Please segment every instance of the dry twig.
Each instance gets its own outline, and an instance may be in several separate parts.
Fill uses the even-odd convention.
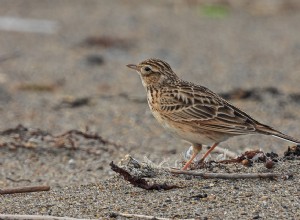
[[[199,176],[205,178],[209,178],[228,179],[245,179],[264,178],[277,178],[281,177],[283,178],[288,179],[293,175],[289,174],[269,173],[208,173],[200,172],[188,171],[171,169],[170,172],[173,174],[182,174],[195,176]]]
[[[0,132],[0,136],[8,136],[4,140],[6,141],[0,143],[0,147],[7,147],[11,149],[23,148],[30,149],[35,148],[39,146],[51,146],[73,150],[81,150],[86,152],[90,154],[94,154],[98,155],[100,150],[105,151],[113,150],[113,148],[104,145],[111,145],[117,149],[123,148],[122,146],[116,143],[106,139],[99,135],[95,133],[85,132],[77,130],[69,130],[59,135],[54,135],[46,131],[24,127],[23,125],[18,125],[17,127],[8,129]],[[97,144],[100,143],[101,145]]]
[[[102,138],[102,137],[96,134],[91,134],[77,130],[70,130],[60,135],[54,137],[56,137],[57,138],[67,136],[74,134],[80,136],[81,136],[87,139],[92,139],[96,140],[105,145],[105,144],[109,144],[115,147],[120,147],[119,145],[113,142],[111,142]]]
[[[0,214],[0,219],[7,220],[86,220],[88,219],[82,219],[67,217],[61,217],[45,215],[22,215],[4,214]],[[94,219],[90,219],[88,220],[93,220]]]
[[[0,194],[9,194],[22,193],[35,192],[44,191],[48,191],[50,190],[50,186],[28,186],[24,187],[15,188],[5,189],[0,189]]]
[[[139,214],[135,214],[119,213],[112,213],[111,216],[113,217],[117,217],[119,216],[129,218],[145,219],[160,220],[170,220],[175,218],[167,218],[152,216]],[[190,219],[184,219],[187,220],[194,220],[194,218]]]
[[[167,185],[166,183],[162,184],[156,184],[158,183],[150,184],[145,180],[145,179],[133,176],[130,173],[111,162],[110,165],[112,170],[124,177],[124,179],[131,183],[132,185],[143,189],[150,190],[168,190],[176,188],[183,188],[175,185]]]

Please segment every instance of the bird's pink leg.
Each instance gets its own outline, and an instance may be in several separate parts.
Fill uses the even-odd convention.
[[[193,154],[189,161],[188,161],[182,169],[183,170],[187,170],[187,169],[193,161],[194,159],[198,154],[201,150],[202,149],[202,145],[193,145]]]
[[[214,149],[219,143],[214,143],[210,148],[204,155],[200,161],[200,163],[203,163],[205,159]]]

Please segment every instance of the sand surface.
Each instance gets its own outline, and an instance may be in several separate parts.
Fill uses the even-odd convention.
[[[182,78],[203,85],[224,96],[258,120],[294,137],[300,137],[300,64],[300,5],[295,1],[244,1],[227,3],[216,1],[217,7],[208,6],[199,1],[163,1],[91,0],[87,1],[71,0],[62,1],[14,0],[1,0],[0,23],[2,16],[51,21],[55,26],[52,33],[40,33],[0,30],[0,165],[0,189],[34,185],[49,185],[51,190],[46,192],[6,195],[0,195],[0,214],[32,214],[75,217],[80,218],[119,218],[114,213],[134,213],[169,218],[230,219],[300,219],[299,160],[287,160],[276,163],[274,169],[267,169],[263,163],[256,163],[250,168],[240,164],[218,165],[202,170],[207,172],[246,173],[293,173],[293,178],[287,180],[277,179],[226,180],[193,178],[182,175],[177,176],[158,173],[146,179],[151,182],[174,184],[184,188],[168,190],[150,191],[134,187],[110,169],[109,162],[119,163],[128,153],[140,161],[151,160],[155,165],[165,161],[164,167],[179,167],[182,160],[182,153],[191,145],[164,131],[152,116],[146,103],[145,92],[138,76],[125,66],[129,63],[136,63],[153,56],[167,61]],[[291,144],[272,137],[254,135],[233,138],[220,145],[238,154],[250,149],[261,149],[265,152],[277,152],[281,157]],[[210,159],[217,160],[221,154],[214,154]]]

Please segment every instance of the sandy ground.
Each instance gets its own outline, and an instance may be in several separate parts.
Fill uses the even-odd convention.
[[[1,0],[0,21],[2,16],[54,21],[57,27],[52,33],[38,33],[0,30],[0,130],[5,131],[21,124],[25,130],[16,130],[8,135],[4,131],[0,136],[0,189],[32,185],[50,185],[51,190],[47,192],[25,194],[1,195],[0,204],[0,214],[40,214],[81,218],[115,218],[112,213],[121,212],[141,214],[170,218],[231,219],[271,218],[299,219],[299,161],[283,161],[277,164],[274,169],[268,170],[261,163],[248,168],[239,164],[223,165],[213,171],[237,172],[241,173],[262,172],[294,173],[294,178],[287,180],[211,180],[178,176],[155,175],[147,180],[177,184],[185,188],[162,191],[148,191],[134,187],[113,172],[108,164],[112,161],[119,162],[127,153],[141,161],[146,157],[157,164],[166,160],[166,166],[177,166],[189,144],[170,135],[159,126],[148,109],[143,88],[138,75],[126,68],[126,64],[139,62],[147,58],[154,57],[165,59],[182,78],[208,87],[218,93],[225,95],[231,94],[230,101],[257,119],[295,137],[300,137],[300,89],[300,53],[299,4],[295,1],[273,1],[254,1],[250,3],[218,3],[219,7],[206,6],[196,1],[103,1],[55,0],[49,1],[27,0]],[[240,154],[249,149],[262,149],[266,152],[275,151],[281,156],[290,144],[272,137],[254,135],[234,138],[222,143],[223,147]],[[72,129],[98,135],[99,139],[87,138],[77,134],[59,136]],[[249,92],[249,96],[236,95],[235,89]],[[198,194],[208,194],[205,198],[192,198]]]

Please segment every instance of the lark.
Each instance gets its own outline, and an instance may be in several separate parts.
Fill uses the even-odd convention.
[[[159,123],[170,132],[191,143],[193,147],[193,154],[182,169],[185,170],[189,168],[194,159],[201,150],[203,145],[211,145],[210,149],[205,153],[200,162],[203,162],[210,153],[220,143],[232,137],[241,135],[256,134],[271,135],[275,137],[283,139],[296,144],[300,144],[300,141],[277,130],[254,119],[246,113],[207,88],[206,87],[182,80],[176,75],[168,63],[159,59],[148,59],[136,65],[128,63],[127,67],[135,70],[139,73],[142,83],[146,90],[148,103],[152,113]]]

